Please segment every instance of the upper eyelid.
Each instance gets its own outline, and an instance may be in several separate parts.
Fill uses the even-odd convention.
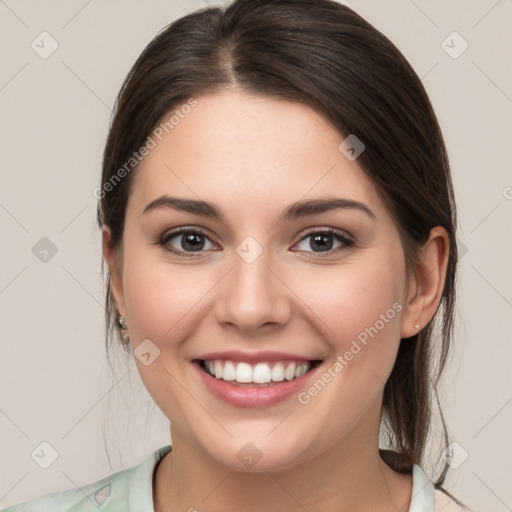
[[[302,240],[303,238],[311,235],[311,234],[327,232],[331,234],[336,234],[350,238],[355,238],[346,230],[330,227],[314,227],[312,228],[306,228],[306,230],[300,237],[298,241]],[[184,226],[186,227],[174,228],[176,229],[164,233],[160,238],[166,238],[174,236],[188,232],[195,232],[203,235],[210,238],[208,231],[203,228],[194,227],[190,227]]]
[[[213,243],[215,243],[212,238],[208,231],[201,228],[191,227],[184,227],[180,228],[176,228],[175,230],[171,230],[162,234],[160,238],[161,240],[173,238],[173,237],[187,233],[191,233],[189,232],[200,234],[208,238]]]

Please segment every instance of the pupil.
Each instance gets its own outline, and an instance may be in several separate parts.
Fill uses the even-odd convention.
[[[186,235],[182,242],[182,245],[185,250],[198,251],[202,249],[204,245],[204,240],[201,239],[201,235],[191,233]]]
[[[319,247],[319,252],[331,250],[333,245],[332,237],[329,235],[321,234],[317,234],[319,235],[314,236],[310,244],[313,249],[314,249],[314,244],[318,244],[317,247]]]

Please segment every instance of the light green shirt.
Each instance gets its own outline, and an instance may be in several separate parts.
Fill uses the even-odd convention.
[[[73,488],[53,493],[4,509],[4,512],[99,512],[154,512],[153,503],[153,473],[158,463],[171,449],[170,444],[155,451],[136,466],[116,473],[80,488]],[[458,512],[464,510],[441,491],[436,490],[426,474],[418,465],[414,465],[412,474],[413,480],[412,497],[409,512]]]

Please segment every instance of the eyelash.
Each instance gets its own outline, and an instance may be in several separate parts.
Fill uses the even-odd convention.
[[[316,255],[315,257],[325,257],[339,252],[355,245],[355,241],[347,236],[342,232],[332,228],[327,228],[319,230],[311,231],[302,237],[295,245],[314,235],[322,234],[323,235],[331,235],[343,244],[340,247],[326,251],[315,252],[313,251],[304,251],[306,252],[310,252]],[[167,247],[170,240],[180,235],[187,234],[196,234],[204,237],[211,241],[205,232],[198,228],[192,229],[180,229],[176,231],[165,234],[156,244],[160,246],[165,250],[181,257],[191,258],[202,257],[203,250],[195,252],[182,251]],[[302,251],[293,251],[297,253]]]

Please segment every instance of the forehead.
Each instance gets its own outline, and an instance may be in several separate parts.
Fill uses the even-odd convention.
[[[158,136],[151,135],[156,144],[143,159],[135,175],[129,202],[140,211],[159,195],[166,194],[211,200],[226,208],[251,209],[259,212],[307,197],[346,197],[371,204],[378,208],[382,205],[374,185],[355,160],[351,162],[338,148],[344,137],[320,114],[307,106],[294,102],[235,91],[226,91],[219,93],[195,96],[196,106],[181,110],[179,105],[173,108],[181,114],[173,117],[173,124],[164,125],[173,113],[166,114],[156,128]]]

